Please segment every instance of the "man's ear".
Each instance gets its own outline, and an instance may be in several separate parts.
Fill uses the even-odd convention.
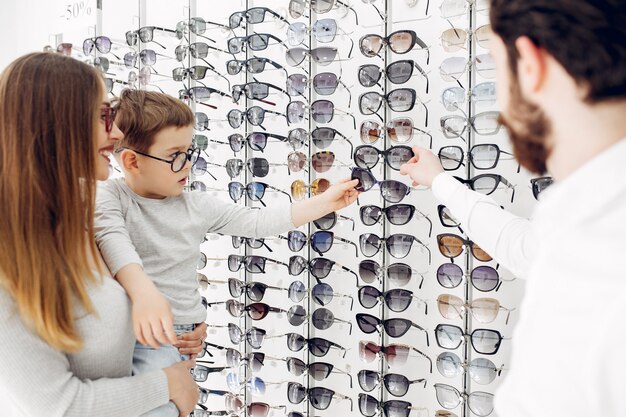
[[[137,173],[139,171],[137,154],[133,151],[128,149],[123,149],[119,154],[119,163],[125,172],[133,173]]]
[[[515,42],[515,46],[519,54],[519,58],[517,63],[518,77],[520,83],[520,87],[525,96],[532,97],[542,88],[547,76],[547,57],[545,51],[541,48],[534,44],[532,40],[525,36],[521,36]]]

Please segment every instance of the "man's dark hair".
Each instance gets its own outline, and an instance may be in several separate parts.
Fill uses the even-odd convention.
[[[502,38],[506,46],[511,70],[517,76],[517,61],[519,56],[515,46],[516,39],[522,36],[527,36],[539,47],[545,50],[556,59],[580,86],[587,89],[586,102],[591,103],[613,99],[626,99],[626,0],[491,0],[490,17],[493,31]]]

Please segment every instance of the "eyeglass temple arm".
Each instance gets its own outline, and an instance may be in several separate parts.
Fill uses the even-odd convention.
[[[417,241],[421,246],[427,250],[428,254],[429,261],[429,265],[433,264],[432,263],[432,254],[430,250],[426,244],[425,244],[419,239],[415,237],[414,236],[415,241]],[[431,224],[432,226],[432,223]]]
[[[290,203],[292,203],[292,199],[290,195],[286,192],[270,185],[267,185],[267,187],[274,190],[282,193],[288,196]]]
[[[416,328],[424,332],[426,336],[427,346],[429,346],[429,337],[428,332],[426,329],[419,325],[413,322],[411,322],[411,326]]]
[[[429,371],[432,375],[432,370],[433,366],[431,358],[424,353],[418,349],[414,347],[411,347],[412,350],[416,352],[429,361],[430,367],[430,371]]]
[[[286,266],[288,269],[289,265],[283,262],[267,258],[266,257],[267,261],[277,264]]]

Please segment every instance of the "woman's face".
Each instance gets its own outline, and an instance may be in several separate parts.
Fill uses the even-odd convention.
[[[116,142],[122,139],[124,135],[120,130],[115,123],[113,123],[111,132],[106,132],[106,126],[104,118],[100,118],[97,129],[96,154],[96,179],[102,181],[107,179],[109,175],[110,156],[113,152],[114,147]],[[102,82],[102,95],[98,112],[99,118],[102,110],[110,106],[110,102],[107,96],[106,90]]]

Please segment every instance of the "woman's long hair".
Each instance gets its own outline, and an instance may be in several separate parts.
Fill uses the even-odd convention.
[[[0,283],[16,301],[22,320],[30,326],[52,347],[67,352],[77,351],[83,346],[74,324],[74,309],[78,305],[93,313],[93,308],[86,288],[89,282],[96,280],[93,268],[98,253],[93,237],[93,219],[95,200],[96,129],[99,122],[99,111],[103,86],[101,77],[96,70],[74,59],[51,53],[32,53],[16,59],[0,76]]]

